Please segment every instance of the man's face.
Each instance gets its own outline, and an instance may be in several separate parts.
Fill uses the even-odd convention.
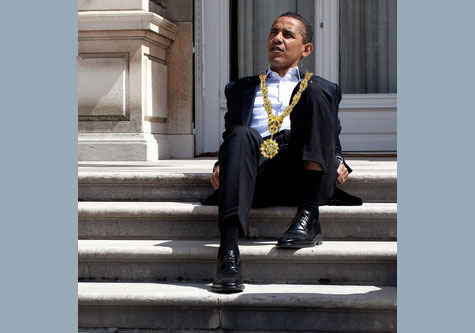
[[[304,44],[300,28],[302,23],[295,18],[283,16],[276,19],[273,24],[270,31],[267,42],[268,44],[267,57],[272,70],[276,71],[279,75],[283,76],[290,68],[297,66],[301,58],[310,54],[313,47],[311,43]]]

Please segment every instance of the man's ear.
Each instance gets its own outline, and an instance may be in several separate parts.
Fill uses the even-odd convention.
[[[313,50],[313,44],[311,43],[307,43],[305,44],[304,45],[304,51],[302,53],[302,58],[306,57],[306,56],[310,55]]]

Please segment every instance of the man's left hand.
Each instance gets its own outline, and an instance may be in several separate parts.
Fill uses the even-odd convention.
[[[336,178],[337,183],[342,184],[346,181],[349,175],[348,171],[344,163],[340,163],[340,164],[337,170],[337,180]]]

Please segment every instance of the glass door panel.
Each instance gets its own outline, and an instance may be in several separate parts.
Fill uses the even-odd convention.
[[[396,60],[397,48],[396,29],[397,9],[396,0],[340,0],[339,7],[339,41],[340,57],[339,61],[340,85],[343,93],[350,94],[397,93],[397,65]]]

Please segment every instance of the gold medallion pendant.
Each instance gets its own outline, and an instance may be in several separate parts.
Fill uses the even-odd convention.
[[[268,90],[266,84],[266,74],[264,73],[259,75],[261,91],[263,96],[264,104],[264,108],[268,116],[268,125],[269,131],[271,135],[268,139],[263,142],[260,149],[263,156],[270,159],[274,157],[278,154],[279,147],[277,142],[273,139],[273,135],[277,133],[280,129],[284,118],[289,116],[295,106],[298,102],[301,96],[302,92],[306,89],[309,80],[313,73],[306,73],[305,78],[301,81],[300,86],[298,91],[293,98],[291,103],[284,111],[280,116],[277,116],[272,113],[271,103],[267,96]]]
[[[278,152],[279,148],[278,144],[273,138],[269,138],[263,142],[260,149],[263,156],[270,159],[276,156]]]

